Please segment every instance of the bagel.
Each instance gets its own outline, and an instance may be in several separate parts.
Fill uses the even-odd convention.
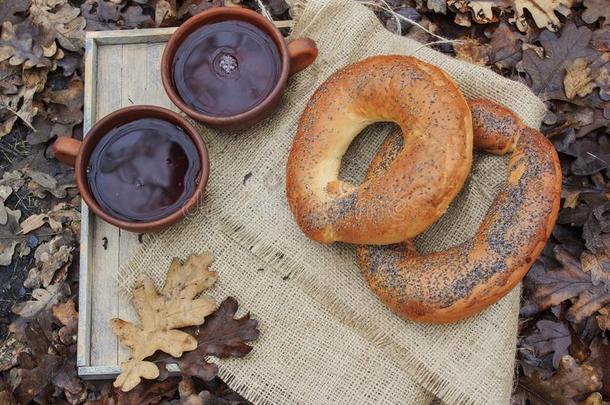
[[[472,164],[472,130],[471,115],[466,101],[452,79],[441,69],[411,57],[393,55],[372,57],[346,67],[333,74],[315,91],[302,114],[292,148],[288,157],[286,191],[289,205],[298,225],[309,238],[324,243],[339,241],[358,244],[387,244],[400,242],[420,234],[441,216],[464,184]],[[341,160],[353,139],[368,125],[382,121],[393,121],[402,129],[402,150],[381,174],[372,174],[358,187],[338,179]]]
[[[357,250],[362,273],[372,289],[389,308],[402,317],[415,321],[439,323],[453,322],[475,314],[503,297],[522,279],[542,250],[551,232],[559,211],[561,182],[561,170],[555,147],[539,132],[525,126],[513,112],[491,101],[476,100],[469,102],[472,113],[475,146],[485,151],[497,154],[512,152],[507,180],[487,212],[474,236],[465,242],[448,250],[420,256],[410,242],[386,246],[359,246]],[[396,156],[401,137],[393,136],[387,138],[367,171],[367,177],[379,177],[390,165],[386,162]]]

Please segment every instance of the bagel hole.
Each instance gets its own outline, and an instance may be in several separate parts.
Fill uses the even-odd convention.
[[[397,124],[390,122],[378,122],[368,126],[359,133],[351,143],[347,151],[342,158],[339,174],[339,180],[347,182],[356,185],[360,185],[363,181],[367,170],[371,162],[382,144],[388,135],[395,132],[401,132],[400,128]]]

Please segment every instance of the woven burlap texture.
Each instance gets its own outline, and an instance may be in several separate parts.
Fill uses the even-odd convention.
[[[445,403],[509,403],[512,384],[520,292],[518,288],[481,314],[454,325],[418,324],[401,320],[383,306],[361,278],[353,245],[337,244],[327,246],[311,241],[300,232],[287,206],[284,189],[286,160],[301,112],[314,89],[338,68],[376,54],[415,54],[418,58],[444,68],[456,81],[466,96],[493,99],[517,112],[529,126],[539,127],[545,106],[524,86],[501,77],[484,68],[458,61],[384,29],[371,10],[352,0],[312,0],[296,4],[296,23],[291,37],[313,37],[319,48],[319,57],[312,66],[290,79],[282,104],[270,118],[242,133],[229,133],[200,128],[210,150],[211,170],[208,189],[199,209],[179,224],[162,233],[151,236],[132,260],[120,272],[119,283],[128,290],[141,272],[162,283],[171,258],[211,250],[216,258],[212,268],[221,275],[211,294],[220,300],[230,294],[260,322],[261,335],[246,359],[220,361],[221,375],[231,386],[254,403],[265,404],[427,404],[437,397]],[[477,157],[467,184],[442,219],[416,241],[422,251],[439,250],[457,244],[472,235],[506,175],[508,159],[482,155]],[[395,129],[383,123],[366,130],[351,146],[342,166],[342,177],[357,182],[386,134]]]

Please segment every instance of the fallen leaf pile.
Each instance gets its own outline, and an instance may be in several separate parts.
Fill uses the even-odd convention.
[[[120,319],[112,319],[112,328],[114,333],[119,336],[120,342],[132,349],[132,357],[121,365],[121,373],[114,382],[114,386],[127,393],[140,383],[142,378],[155,380],[161,376],[160,370],[164,370],[162,378],[166,378],[167,367],[170,363],[179,365],[182,376],[188,379],[195,377],[204,381],[214,380],[218,373],[218,366],[207,362],[206,356],[213,355],[219,358],[236,357],[243,357],[253,348],[246,343],[258,338],[257,322],[246,316],[236,319],[237,301],[229,296],[217,310],[215,300],[199,295],[214,284],[217,278],[217,273],[207,270],[213,258],[207,253],[197,256],[191,256],[183,263],[177,259],[172,260],[163,290],[157,292],[151,280],[145,276],[134,288],[132,302],[141,322],[140,326]],[[159,354],[163,352],[171,356]]]
[[[134,290],[133,301],[142,323],[138,325],[116,319],[112,321],[114,331],[119,335],[121,342],[133,349],[132,358],[122,365],[122,372],[116,380],[113,388],[110,382],[94,384],[77,378],[75,363],[78,314],[72,287],[66,282],[56,283],[33,291],[31,300],[16,305],[13,309],[19,316],[10,326],[12,338],[4,344],[0,353],[0,371],[10,370],[0,376],[0,404],[25,404],[31,401],[41,404],[55,403],[63,399],[69,403],[106,404],[150,404],[179,395],[184,404],[228,403],[243,404],[248,402],[232,391],[217,377],[218,367],[206,361],[206,356],[213,355],[220,358],[245,356],[253,348],[247,344],[259,337],[258,323],[247,315],[235,319],[238,303],[230,296],[217,307],[212,298],[196,296],[215,282],[217,274],[206,269],[211,261],[211,255],[191,256],[184,264],[176,259],[172,264],[164,287],[159,294],[148,279]],[[167,365],[177,363],[182,371],[182,380],[167,377]],[[141,377],[160,380],[140,382]],[[170,356],[156,350],[167,352]]]
[[[121,343],[133,349],[130,360],[121,364],[121,373],[113,384],[124,391],[128,391],[135,387],[143,378],[152,379],[159,377],[159,370],[153,362],[143,360],[159,350],[178,358],[186,351],[191,351],[197,348],[197,342],[194,337],[177,328],[203,324],[205,318],[215,310],[215,301],[208,297],[194,298],[216,282],[217,273],[207,270],[213,258],[206,254],[199,256],[190,256],[184,264],[175,258],[170,266],[164,288],[158,293],[151,279],[146,276],[134,287],[132,303],[141,321],[140,326],[118,318],[112,320],[112,330],[119,338]]]
[[[103,383],[95,385],[78,380],[66,368],[72,364],[75,309],[72,304],[79,285],[76,280],[80,205],[72,170],[53,159],[48,147],[56,136],[82,137],[83,101],[82,45],[85,31],[175,26],[199,12],[220,5],[261,9],[257,0],[5,0],[0,3],[0,211],[0,286],[5,286],[0,307],[0,331],[6,334],[0,353],[0,404],[31,398],[37,403],[154,404],[164,401],[184,404],[245,403],[218,378],[216,366],[205,361],[205,356],[243,356],[251,347],[244,343],[257,338],[256,322],[247,317],[234,319],[237,303],[229,298],[202,325],[176,329],[167,321],[163,327],[182,331],[196,340],[196,347],[178,359],[159,351],[150,357],[137,360],[137,364],[154,363],[160,379],[144,380],[127,393]],[[518,354],[518,381],[513,398],[514,404],[608,404],[610,400],[610,248],[610,169],[610,3],[605,0],[365,0],[389,30],[425,43],[439,40],[409,21],[439,36],[462,41],[431,45],[436,49],[472,63],[484,65],[506,77],[527,84],[549,107],[541,129],[558,150],[564,176],[560,217],[549,243],[525,280]],[[285,0],[261,0],[273,19],[289,19],[291,12]],[[167,364],[177,363],[183,371],[183,380],[167,377]],[[140,326],[126,327],[134,336],[152,332],[142,318]]]

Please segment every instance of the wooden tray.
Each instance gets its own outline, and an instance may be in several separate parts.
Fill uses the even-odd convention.
[[[121,345],[110,329],[110,319],[117,317],[129,320],[138,320],[127,296],[121,293],[116,282],[116,275],[120,266],[137,250],[142,240],[142,235],[120,230],[90,214],[87,206],[82,204],[80,267],[80,285],[77,364],[79,376],[86,379],[114,378],[120,371],[120,363],[129,359],[130,351]],[[160,77],[160,61],[165,44],[176,28],[163,28],[140,30],[93,32],[87,33],[85,48],[85,73],[84,128],[85,134],[96,121],[114,110],[134,104],[147,104],[158,105],[178,111],[165,94]],[[275,23],[278,28],[292,27],[292,21],[279,21]],[[175,366],[170,372],[178,372]]]

